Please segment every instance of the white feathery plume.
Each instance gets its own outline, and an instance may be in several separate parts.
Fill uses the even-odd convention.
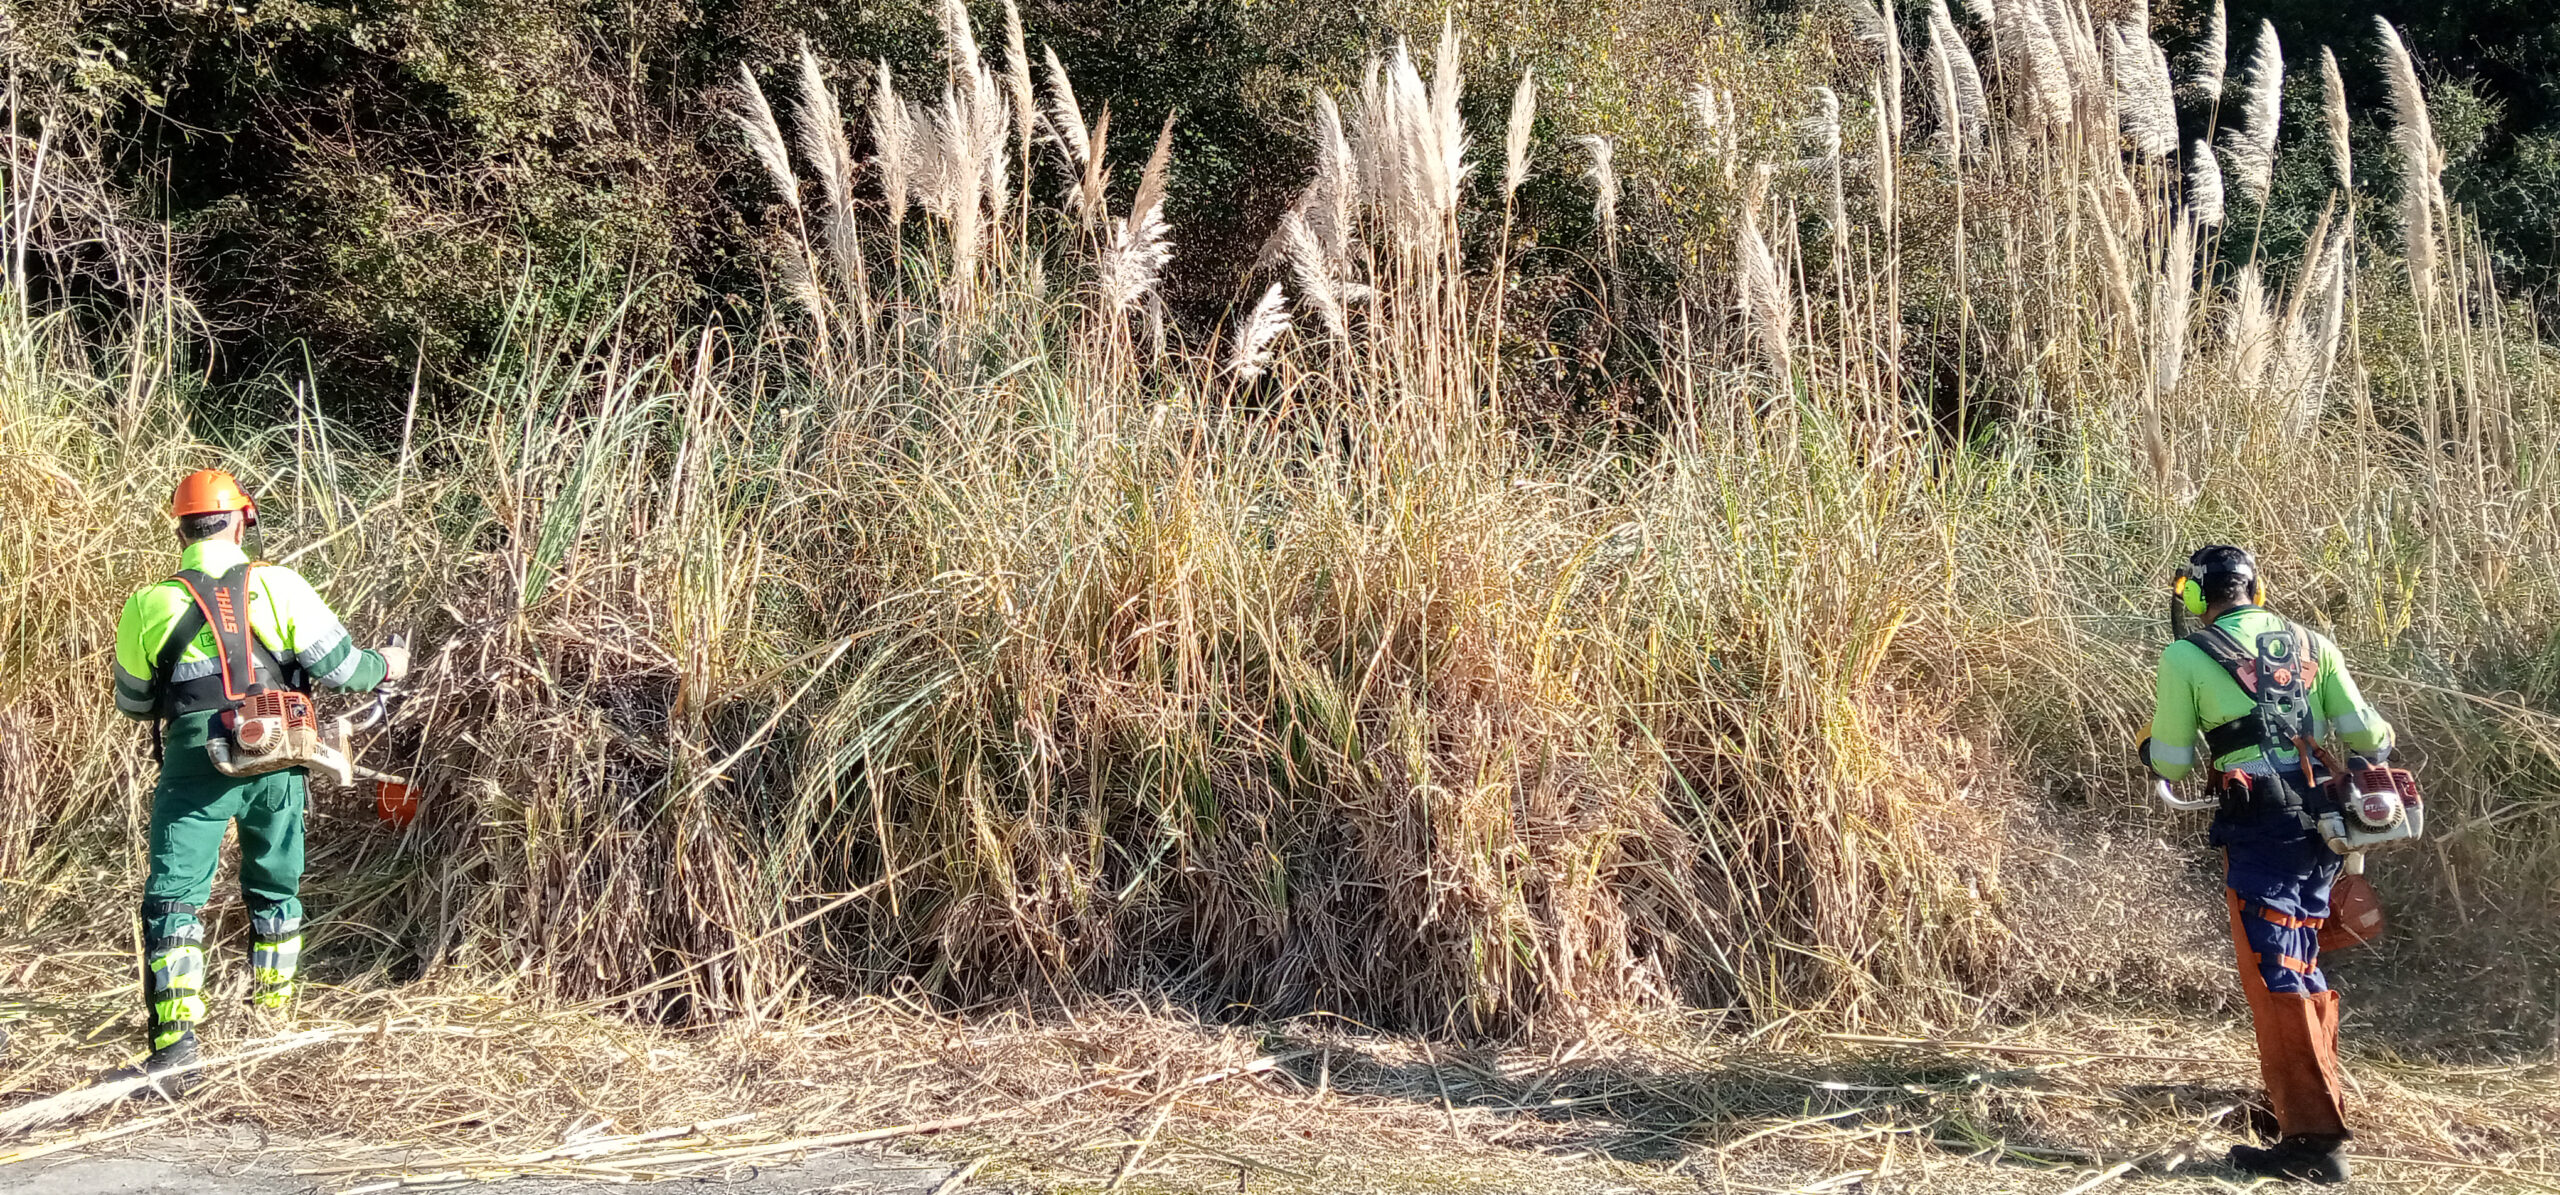
[[[827,303],[824,290],[814,272],[812,259],[805,253],[791,253],[783,256],[780,263],[784,287],[809,314],[822,330],[826,327]]]
[[[2350,228],[2342,227],[2332,235],[2333,245],[2324,257],[2317,281],[2318,305],[2305,313],[2302,335],[2307,360],[2301,369],[2306,421],[2318,419],[2320,398],[2334,371],[2346,318],[2346,295],[2349,272],[2346,257],[2353,235]]]
[[[1595,186],[1594,214],[1601,228],[1605,254],[1612,263],[1617,259],[1617,208],[1620,195],[1620,183],[1614,168],[1614,143],[1606,136],[1585,135],[1575,137],[1574,141],[1585,148],[1591,158],[1591,165],[1586,176]]]
[[[901,225],[909,205],[913,163],[912,126],[907,106],[897,94],[890,70],[884,59],[878,65],[878,77],[872,93],[871,118],[875,147],[874,159],[888,209],[888,224],[893,231]]]
[[[1408,197],[1407,219],[1417,228],[1417,238],[1427,235],[1433,224],[1431,216],[1444,208],[1438,199],[1447,181],[1440,168],[1444,162],[1437,151],[1435,135],[1439,127],[1427,87],[1423,82],[1413,56],[1400,44],[1393,65],[1390,118],[1397,137],[1392,143],[1403,166]]]
[[[1279,235],[1281,247],[1304,295],[1315,308],[1328,334],[1338,339],[1347,339],[1349,335],[1343,288],[1331,256],[1299,209],[1294,208],[1283,214]]]
[[[1355,144],[1367,201],[1387,218],[1402,247],[1438,249],[1447,234],[1449,217],[1454,211],[1463,142],[1452,140],[1453,128],[1444,122],[1405,45],[1399,42],[1391,59],[1384,63],[1373,60],[1364,81]],[[1454,53],[1446,73],[1454,90]]]
[[[800,103],[796,121],[801,149],[821,180],[832,211],[848,210],[854,171],[849,145],[836,99],[806,38],[800,44]]]
[[[2071,78],[2056,31],[2050,27],[2036,0],[2015,0],[1999,10],[2002,21],[1999,33],[2009,55],[2026,79],[2037,113],[2048,123],[2060,125],[2070,122],[2075,98]]]
[[[2270,21],[2264,20],[2245,76],[2242,124],[2228,132],[2232,170],[2241,191],[2253,201],[2263,205],[2269,191],[2280,123],[2284,64],[2276,30]]]
[[[1114,312],[1124,312],[1149,296],[1165,264],[1172,258],[1172,248],[1162,210],[1173,120],[1169,114],[1146,166],[1126,220],[1115,226],[1098,263],[1099,284],[1107,307]]]
[[[2390,89],[2395,141],[2402,162],[2402,212],[2407,262],[2414,290],[2423,302],[2433,297],[2436,260],[2435,214],[2442,205],[2439,180],[2443,164],[2413,61],[2395,28],[2386,19],[2375,18],[2385,55],[2386,77]]]
[[[1860,39],[1877,45],[1883,60],[1883,86],[1879,91],[1884,105],[1878,110],[1885,115],[1884,123],[1898,134],[1902,126],[1902,94],[1904,70],[1904,56],[1897,25],[1892,17],[1889,0],[1881,11],[1871,0],[1851,0],[1853,17],[1858,25]]]
[[[742,85],[743,108],[732,116],[788,205],[796,211],[802,207],[799,188],[790,164],[787,144],[765,95],[750,69],[742,62],[739,68]]]
[[[2109,27],[2109,57],[2117,87],[2120,125],[2139,157],[2155,162],[2168,157],[2176,151],[2178,132],[2164,68],[2156,75],[2152,66],[2159,48],[2147,35],[2119,26]]]
[[[2147,79],[2143,90],[2154,111],[2148,119],[2153,125],[2168,130],[2171,149],[2161,157],[2173,153],[2177,137],[2177,118],[2175,106],[2175,86],[2165,48],[2155,38],[2145,35],[2135,41],[2135,47],[2144,54]]]
[[[1690,112],[1700,125],[1702,130],[1712,136],[1718,129],[1723,120],[1716,91],[1703,81],[1692,85],[1687,97]]]
[[[804,37],[800,47],[800,103],[796,122],[802,151],[819,175],[827,205],[825,232],[829,250],[843,276],[854,277],[858,272],[859,248],[852,191],[856,171],[840,108],[831,88],[824,79],[821,66]]]
[[[1064,199],[1067,212],[1076,217],[1079,229],[1088,229],[1103,216],[1103,197],[1109,176],[1099,152],[1108,127],[1108,107],[1088,126],[1071,82],[1053,48],[1043,46],[1050,80],[1051,101],[1046,120],[1069,177]]]
[[[1740,322],[1773,367],[1783,374],[1791,364],[1788,306],[1779,267],[1760,228],[1760,211],[1768,185],[1769,169],[1765,165],[1757,168],[1745,198],[1737,233],[1737,296]]]
[[[1700,124],[1703,132],[1703,149],[1718,162],[1723,177],[1730,182],[1740,158],[1740,130],[1738,106],[1729,91],[1713,88],[1703,82],[1693,85],[1688,96],[1689,108]]]
[[[2155,288],[2155,322],[2153,338],[2156,394],[2166,397],[2175,391],[2182,376],[2188,326],[2196,269],[2196,225],[2192,219],[2182,218],[2176,221],[2161,274]]]
[[[1347,272],[1354,212],[1360,198],[1358,161],[1347,137],[1339,109],[1329,94],[1319,90],[1315,97],[1315,136],[1317,147],[1317,174],[1309,192],[1306,222],[1337,278]]]
[[[1992,0],[1964,0],[1966,10],[1980,24],[1987,29],[1996,28],[1999,17]]]
[[[2215,0],[2206,38],[2194,53],[2188,78],[2189,96],[2200,103],[2217,103],[2224,87],[2228,45],[2228,22],[2224,0]]]
[[[2268,363],[2277,346],[2277,323],[2256,262],[2252,261],[2241,268],[2234,282],[2231,300],[2231,312],[2226,330],[2231,375],[2234,381],[2244,386],[2256,386],[2264,379]]]
[[[1529,143],[1535,115],[1536,92],[1532,70],[1525,68],[1511,104],[1505,139],[1505,167],[1503,191],[1507,202],[1525,179],[1529,162]]]
[[[2199,226],[2218,226],[2224,223],[2225,203],[2222,174],[2217,157],[2208,143],[2200,139],[2191,142],[2188,182],[2185,198],[2188,211]]]
[[[1127,311],[1145,299],[1153,289],[1163,266],[1170,261],[1171,247],[1160,204],[1146,209],[1143,215],[1133,212],[1128,221],[1112,225],[1110,242],[1105,245],[1097,266],[1098,285],[1107,309],[1115,313]]]
[[[1038,111],[1023,25],[1015,0],[1003,0],[1007,56],[1007,82],[1013,106],[1013,118],[1018,128],[1018,137],[1026,147],[1038,117]]]
[[[1230,357],[1229,370],[1238,379],[1248,381],[1260,379],[1275,358],[1270,346],[1291,326],[1292,319],[1286,303],[1286,294],[1282,284],[1274,283],[1264,294],[1242,326]]]
[[[1462,82],[1459,65],[1460,47],[1452,12],[1444,12],[1444,23],[1436,53],[1430,91],[1433,120],[1432,127],[1440,160],[1439,171],[1448,189],[1443,210],[1454,210],[1457,189],[1462,183],[1468,169],[1464,159],[1466,140],[1459,113],[1459,104]]]
[[[909,164],[909,194],[912,202],[933,217],[948,220],[953,201],[949,152],[944,122],[939,112],[926,106],[922,101],[910,100],[904,106],[905,142],[911,153]],[[947,105],[950,90],[947,86],[944,90]]]
[[[1935,110],[1937,126],[1931,140],[1932,146],[1952,160],[1958,155],[1963,125],[1962,111],[1945,43],[1933,28],[1929,39],[1928,58],[1931,79],[1934,83]]]
[[[2326,210],[2306,243],[2308,249],[2292,296],[2276,319],[2277,351],[2267,383],[2278,396],[2292,399],[2290,430],[2306,433],[2317,424],[2336,347],[2335,334],[2344,314],[2342,236],[2350,231],[2344,224],[2333,225]]]
[[[2088,106],[2091,112],[2106,114],[2105,126],[2112,127],[2115,122],[2113,114],[2103,112],[2112,102],[2112,93],[2107,84],[2094,27],[2087,18],[2086,9],[2070,0],[2045,0],[2044,20],[2054,39],[2077,102]]]
[[[1946,0],[1933,0],[1929,20],[1933,54],[1943,58],[1952,88],[1953,107],[1941,117],[1946,120],[1951,152],[1979,145],[1988,122],[1987,97],[1979,70],[1946,5]]]
[[[1070,173],[1081,176],[1092,152],[1088,129],[1070,79],[1053,47],[1044,45],[1044,56],[1049,75],[1051,100],[1048,122]]]
[[[986,73],[979,47],[969,18],[962,0],[942,0],[936,11],[937,19],[955,77],[974,88],[986,80]]]
[[[2325,126],[2337,185],[2343,191],[2353,192],[2353,158],[2350,137],[2350,124],[2344,89],[2334,53],[2324,45],[2321,50]]]

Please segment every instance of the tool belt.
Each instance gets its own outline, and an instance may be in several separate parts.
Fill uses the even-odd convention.
[[[2281,814],[2297,821],[2307,829],[2313,826],[2322,793],[2307,793],[2289,778],[2264,776],[2240,771],[2217,772],[2213,778],[2213,790],[2218,799],[2217,819],[2233,822],[2252,822]]]

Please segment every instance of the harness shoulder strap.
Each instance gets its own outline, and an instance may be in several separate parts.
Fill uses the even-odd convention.
[[[152,682],[164,720],[181,714],[209,708],[226,708],[286,680],[280,661],[255,634],[249,614],[248,581],[253,565],[243,562],[217,578],[194,568],[182,570],[172,578],[188,592],[192,603],[172,627],[154,667]],[[216,653],[215,674],[183,682],[173,680],[178,658],[199,635],[211,629]]]
[[[181,655],[206,625],[205,615],[201,606],[191,602],[169,629],[155,660],[148,681],[156,705],[163,705],[171,687],[171,676]]]
[[[2262,686],[2267,674],[2259,658],[2260,653],[2229,630],[2213,622],[2186,636],[2184,641],[2198,648],[2229,675],[2236,685],[2259,706],[2247,715],[2202,731],[2208,750],[2214,759],[2251,746],[2263,746],[2265,722]]]
[[[182,569],[175,578],[188,589],[201,624],[213,631],[223,700],[237,702],[250,696],[256,678],[247,600],[248,565],[244,562],[217,578],[195,569]]]
[[[2226,671],[2244,692],[2254,698],[2258,687],[2255,665],[2257,661],[2256,654],[2233,633],[2217,624],[2210,624],[2184,637],[2184,641],[2195,646]]]

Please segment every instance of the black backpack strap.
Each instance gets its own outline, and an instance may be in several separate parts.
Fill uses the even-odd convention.
[[[248,582],[252,564],[244,562],[217,578],[196,569],[182,570],[172,578],[188,591],[192,603],[164,640],[151,680],[164,721],[184,713],[232,707],[250,696],[284,681],[280,660],[254,634],[249,613]],[[210,628],[217,648],[214,674],[181,682],[173,678],[178,659],[198,635]]]
[[[155,706],[160,707],[164,720],[168,715],[168,705],[172,688],[171,677],[179,658],[206,625],[205,615],[201,607],[191,603],[170,629],[155,660],[148,680]]]
[[[2255,700],[2259,687],[2257,655],[2234,634],[2217,624],[2209,624],[2185,637],[2184,641],[2198,648],[2226,672],[2245,694]],[[2260,743],[2262,723],[2254,709],[2251,714],[2203,731],[2210,760]]]

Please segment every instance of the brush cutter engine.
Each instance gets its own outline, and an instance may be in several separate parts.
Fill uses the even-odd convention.
[[[2424,807],[2412,774],[2405,770],[2373,765],[2350,773],[2331,784],[2335,807],[2319,815],[2320,834],[2337,854],[2346,855],[2371,849],[2392,847],[2417,840],[2424,832]]]
[[[321,721],[310,695],[289,689],[256,693],[217,716],[206,748],[218,772],[243,778],[300,766],[331,778],[340,786],[352,786],[359,776],[408,791],[405,779],[356,764],[352,734],[371,729],[392,717],[406,696],[398,684],[386,682],[377,689],[373,703],[359,716],[340,716]],[[405,645],[405,636],[394,635],[389,642]]]
[[[215,768],[228,776],[249,777],[300,766],[334,779],[341,786],[351,785],[358,774],[379,775],[354,764],[350,740],[357,723],[346,715],[321,721],[310,696],[296,691],[271,691],[253,695],[238,707],[220,714],[206,746]]]

